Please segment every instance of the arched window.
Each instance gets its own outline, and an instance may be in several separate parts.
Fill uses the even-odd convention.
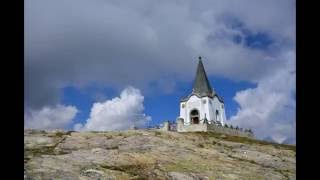
[[[199,124],[199,111],[196,109],[195,109],[191,111],[190,114],[190,123],[193,124]]]

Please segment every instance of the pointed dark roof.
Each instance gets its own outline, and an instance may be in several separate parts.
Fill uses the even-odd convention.
[[[207,95],[210,96],[212,95],[213,91],[208,80],[204,67],[200,56],[199,59],[196,75],[193,86],[193,90],[192,93],[197,94],[201,96]]]
[[[186,101],[193,95],[195,95],[199,97],[203,97],[207,96],[212,98],[215,96],[217,96],[220,102],[223,102],[223,99],[219,96],[217,94],[211,86],[206,74],[203,63],[202,62],[201,57],[200,55],[197,69],[196,76],[194,80],[192,92],[191,94],[181,99],[181,101]]]

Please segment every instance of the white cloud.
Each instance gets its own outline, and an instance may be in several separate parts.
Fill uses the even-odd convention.
[[[208,75],[222,76],[232,79],[238,79],[255,82],[263,77],[267,76],[280,66],[278,62],[268,61],[265,57],[271,54],[263,50],[253,50],[241,44],[233,44],[232,36],[241,32],[228,26],[228,22],[225,17],[234,17],[243,23],[244,27],[253,32],[264,32],[274,40],[279,46],[288,41],[294,44],[295,24],[295,1],[261,0],[218,0],[214,1],[206,0],[200,2],[184,0],[170,0],[156,1],[152,0],[124,1],[71,0],[67,1],[32,0],[26,1],[25,14],[25,31],[26,41],[25,52],[26,101],[28,106],[37,107],[42,107],[43,105],[59,103],[60,97],[59,91],[64,87],[71,84],[77,86],[87,85],[93,82],[118,88],[123,88],[129,83],[144,91],[149,90],[148,84],[161,78],[166,74],[168,78],[164,79],[163,84],[155,91],[162,92],[161,87],[169,87],[168,92],[175,90],[172,81],[192,79],[194,74],[197,55],[203,55]]]
[[[74,118],[78,111],[76,107],[72,106],[68,106],[60,105],[60,104],[53,107],[43,107],[42,109],[38,110],[30,110],[30,109],[24,113],[25,124],[25,128],[36,129],[63,129],[72,122],[73,118]]]
[[[296,75],[288,75],[288,71],[295,70],[295,66],[289,64],[295,60],[293,56],[284,57],[280,55],[289,49],[294,55],[295,37],[295,0],[289,0],[204,0],[200,2],[189,0],[169,0],[157,1],[153,0],[123,1],[111,0],[105,1],[89,0],[50,1],[46,0],[26,1],[25,12],[25,100],[27,108],[36,108],[59,103],[61,99],[61,89],[67,86],[73,85],[77,87],[88,85],[92,82],[118,89],[130,84],[144,91],[144,95],[156,92],[167,93],[175,91],[177,80],[193,80],[197,56],[202,54],[208,75],[213,75],[226,77],[232,80],[242,80],[258,83],[258,87],[239,92],[235,98],[242,108],[234,118],[235,122],[257,129],[255,133],[261,137],[268,134],[281,141],[284,137],[295,136],[292,130],[295,108],[290,107],[296,102],[288,94],[296,88],[291,84]],[[262,32],[272,39],[272,45],[266,49],[253,49],[246,46],[242,43],[236,44],[232,41],[233,35],[246,36],[239,29],[230,27],[230,20],[235,19],[242,23],[245,28],[253,33]],[[99,120],[94,114],[83,128]],[[117,105],[124,100],[112,100],[106,101]],[[102,96],[98,96],[99,102],[106,99]],[[156,82],[155,86],[151,87],[149,82]],[[91,109],[95,110],[98,103]]]
[[[110,100],[100,103],[101,102],[94,103],[91,109],[90,117],[89,118],[84,125],[80,124],[75,124],[74,129],[78,131],[83,130],[85,131],[88,130],[109,131],[114,130],[121,130],[128,129],[134,122],[136,126],[140,127],[144,125],[148,120],[152,120],[150,116],[146,116],[143,112],[144,108],[143,104],[144,98],[138,89],[131,87],[127,87],[121,92],[120,97],[116,97]]]
[[[230,123],[238,125],[245,128],[251,128],[258,138],[265,138],[269,136],[273,138],[276,141],[280,143],[287,139],[295,139],[295,122],[296,118],[295,114],[296,110],[295,91],[296,87],[295,86],[296,75],[295,70],[295,52],[289,52],[282,56],[281,57],[287,62],[284,67],[280,69],[271,76],[265,78],[260,81],[259,82],[257,87],[253,89],[248,89],[237,93],[234,99],[240,106],[240,108],[236,115],[230,118]]]

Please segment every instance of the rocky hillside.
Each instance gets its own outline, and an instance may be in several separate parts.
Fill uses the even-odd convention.
[[[158,130],[134,130],[119,132],[79,132],[45,131],[25,130],[24,150],[25,152],[25,179],[124,179],[179,179],[183,180],[200,179],[296,179],[296,153],[295,146],[274,144],[255,140],[212,133],[186,133],[166,132]]]

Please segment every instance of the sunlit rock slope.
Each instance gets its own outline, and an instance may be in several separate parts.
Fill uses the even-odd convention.
[[[261,141],[212,133],[188,133],[166,132],[158,130],[136,130],[112,132],[78,132],[24,130],[24,149],[25,153],[24,167],[25,179],[102,179],[179,179],[183,180],[194,179],[296,179],[296,153],[295,146],[275,144]]]

